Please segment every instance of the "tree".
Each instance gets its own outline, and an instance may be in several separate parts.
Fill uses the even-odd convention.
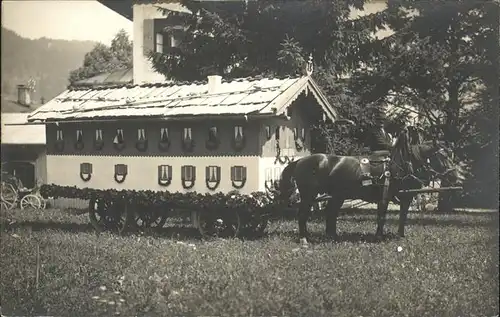
[[[101,73],[108,72],[119,69],[130,68],[132,67],[132,43],[129,39],[125,30],[121,29],[116,35],[112,41],[110,47],[107,46],[101,43],[96,44],[92,51],[86,54],[84,58],[83,66],[71,72],[69,80],[71,85],[72,84],[77,81],[95,76]]]
[[[185,37],[177,50],[164,54],[151,54],[156,70],[174,79],[183,80],[204,79],[208,74],[217,73],[229,78],[246,76],[295,74],[299,71],[309,54],[313,55],[316,66],[323,66],[329,72],[335,74],[357,67],[360,44],[370,36],[370,31],[377,28],[376,21],[366,18],[355,21],[348,21],[351,6],[362,9],[365,0],[333,1],[276,1],[224,2],[204,2],[185,0],[181,2],[195,14],[169,12],[169,18],[175,16],[186,28]],[[166,32],[175,32],[173,28],[166,28]]]
[[[462,160],[473,161],[480,161],[484,156],[498,158],[497,148],[498,132],[498,38],[498,23],[499,11],[498,4],[491,1],[481,1],[471,0],[449,1],[434,0],[428,1],[404,0],[389,1],[388,9],[380,15],[387,25],[395,32],[392,36],[372,42],[369,46],[371,51],[366,68],[356,74],[353,78],[351,88],[361,96],[360,102],[381,107],[389,102],[399,105],[408,104],[416,107],[429,126],[429,133],[452,144]],[[496,165],[489,161],[490,173],[496,179],[481,180],[483,186],[494,190],[485,194],[495,198],[498,191]]]
[[[325,90],[328,98],[341,114],[356,118],[359,123],[373,119],[365,106],[351,102],[354,96],[344,91],[340,97],[337,93],[345,88],[345,83],[338,80],[342,75],[360,67],[360,62],[367,58],[363,48],[365,43],[369,43],[372,33],[383,27],[382,18],[377,15],[366,16],[355,20],[348,20],[352,8],[362,9],[366,0],[347,0],[328,1],[322,0],[300,1],[277,1],[267,0],[243,2],[206,2],[183,0],[182,4],[195,14],[168,12],[168,19],[175,19],[177,24],[185,25],[185,33],[182,41],[177,48],[165,53],[149,53],[154,69],[171,79],[182,81],[204,80],[207,75],[218,74],[228,79],[240,77],[257,76],[272,76],[295,75],[301,72],[310,53],[313,57],[315,70],[313,76]],[[344,152],[346,145],[334,144],[336,151]],[[175,34],[175,28],[166,28],[166,34]]]

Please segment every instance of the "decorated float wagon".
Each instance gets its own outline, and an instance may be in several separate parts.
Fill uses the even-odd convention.
[[[242,216],[242,208],[252,206],[258,208],[265,204],[265,191],[275,186],[283,168],[289,161],[310,154],[311,123],[326,119],[334,120],[337,115],[308,72],[305,76],[290,78],[247,78],[225,81],[219,76],[209,76],[207,82],[182,84],[176,83],[129,85],[90,89],[70,88],[31,114],[28,121],[46,124],[47,152],[47,185],[43,191],[49,196],[90,199],[90,216],[92,224],[99,229],[113,225],[121,231],[132,224],[142,226],[163,225],[170,209],[176,207],[190,209],[192,222],[203,233],[224,220],[235,234],[253,217]],[[254,220],[253,227],[262,226],[258,220]]]

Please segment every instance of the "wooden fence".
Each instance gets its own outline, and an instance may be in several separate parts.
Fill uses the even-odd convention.
[[[47,199],[47,208],[70,209],[80,210],[87,209],[89,205],[89,201],[87,200],[78,199],[74,198],[58,198],[56,199]]]

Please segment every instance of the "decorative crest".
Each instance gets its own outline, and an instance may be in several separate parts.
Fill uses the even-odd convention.
[[[306,72],[307,76],[311,76],[311,75],[313,71],[313,58],[312,54],[310,54],[306,63]]]

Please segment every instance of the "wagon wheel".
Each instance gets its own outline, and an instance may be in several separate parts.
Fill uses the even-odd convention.
[[[27,194],[22,198],[20,202],[20,206],[21,210],[28,209],[33,209],[37,210],[38,209],[42,209],[43,204],[38,196],[33,194]]]
[[[208,210],[204,210],[196,212],[197,216],[198,230],[203,237],[235,237],[239,234],[241,226],[241,221],[240,217],[239,212],[233,210],[222,213]]]
[[[46,209],[47,202],[45,198],[39,193],[38,192],[33,194],[34,195],[40,200],[41,204],[40,209],[44,210],[45,209]]]
[[[131,208],[129,208],[128,204],[122,201],[116,201],[97,198],[92,198],[89,203],[89,218],[92,225],[98,232],[101,232],[107,230],[115,231],[122,234],[126,229],[130,221]]]
[[[255,237],[259,237],[263,235],[268,225],[270,218],[270,213],[267,211],[262,209],[258,211],[254,211],[253,210],[254,214],[249,214],[243,224],[244,228],[239,231],[244,231],[244,236]]]
[[[113,200],[108,211],[107,217],[109,224],[108,228],[112,231],[119,233],[124,233],[129,226],[133,217],[133,210],[127,202],[122,200]]]
[[[265,218],[259,218],[261,219],[251,221],[250,223],[245,226],[245,235],[256,237],[259,237],[263,235],[268,225],[269,221],[269,219]]]
[[[2,183],[1,188],[1,200],[7,208],[7,210],[9,210],[13,209],[16,205],[18,197],[18,195],[16,191],[12,185],[7,183]]]
[[[108,225],[108,219],[106,218],[108,210],[110,206],[110,202],[103,199],[97,198],[91,198],[89,202],[89,219],[92,225],[96,231],[101,232],[107,229]]]
[[[38,196],[42,204],[41,209],[44,210],[46,209],[47,201],[40,195]]]
[[[162,228],[166,222],[168,215],[162,208],[162,206],[159,206],[151,206],[145,207],[143,212],[139,213],[135,212],[134,215],[135,223],[136,227],[141,230],[150,229],[155,229]]]
[[[257,234],[258,236],[263,235],[269,223],[270,217],[270,215],[266,213],[261,213],[257,219],[252,227],[253,230],[255,234]]]

